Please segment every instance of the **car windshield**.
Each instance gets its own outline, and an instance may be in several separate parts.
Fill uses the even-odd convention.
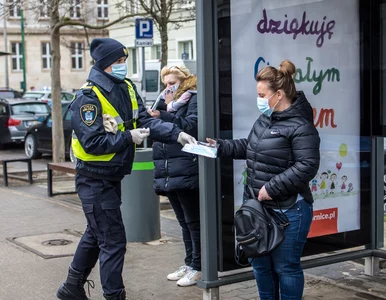
[[[11,98],[15,98],[15,94],[11,91],[0,91],[0,98],[6,98],[4,99]]]
[[[14,115],[19,115],[32,113],[35,114],[48,114],[49,112],[49,108],[46,104],[42,103],[22,103],[18,104],[13,104],[11,110],[12,110],[11,114]]]
[[[62,103],[62,114],[63,118],[64,116],[67,111],[69,104],[70,103]],[[70,115],[70,113],[69,111],[67,115]]]
[[[23,98],[27,98],[38,99],[42,98],[45,95],[41,93],[35,93],[27,92],[29,93],[25,93],[23,96]]]

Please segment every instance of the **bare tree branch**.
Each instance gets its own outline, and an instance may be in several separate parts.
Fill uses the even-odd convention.
[[[169,23],[171,23],[175,24],[184,22],[185,24],[185,22],[194,21],[197,19],[195,18],[182,18],[178,20],[169,20],[168,24]]]
[[[136,14],[131,14],[125,15],[107,24],[96,26],[98,25],[93,25],[80,21],[76,21],[69,19],[64,19],[57,23],[53,29],[54,30],[59,29],[66,26],[79,26],[90,29],[103,29],[107,28],[124,20],[128,18],[139,16],[144,16],[147,14],[145,13],[140,13]]]

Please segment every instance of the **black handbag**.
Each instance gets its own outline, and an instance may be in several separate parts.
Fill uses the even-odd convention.
[[[266,208],[262,203],[255,198],[252,198],[245,201],[237,211],[234,218],[235,242],[235,259],[237,263],[241,265],[240,260],[243,258],[253,258],[269,254],[273,250],[285,239],[284,232],[285,227],[289,225],[288,219],[284,213],[279,214],[270,208]],[[252,188],[248,186],[251,196],[254,197],[254,192]]]

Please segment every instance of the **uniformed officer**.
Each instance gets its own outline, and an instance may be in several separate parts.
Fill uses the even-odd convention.
[[[134,84],[126,78],[127,68],[126,61],[128,54],[126,47],[116,40],[109,38],[98,38],[93,40],[90,46],[91,55],[95,62],[89,74],[88,81],[77,93],[70,107],[73,132],[72,145],[74,153],[77,158],[76,168],[77,172],[75,179],[77,190],[87,222],[87,228],[79,243],[69,270],[66,282],[61,285],[57,292],[57,298],[68,300],[88,300],[84,288],[88,276],[99,258],[101,282],[105,299],[126,299],[126,293],[122,278],[122,272],[126,247],[126,237],[120,209],[121,201],[121,181],[123,177],[131,172],[135,151],[135,144],[140,144],[149,136],[153,139],[163,142],[177,141],[183,145],[187,143],[195,143],[195,139],[182,131],[175,125],[155,119],[148,115]]]

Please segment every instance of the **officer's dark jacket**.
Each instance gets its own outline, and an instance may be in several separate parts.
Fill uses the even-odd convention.
[[[309,182],[316,175],[320,161],[320,139],[317,131],[313,123],[313,111],[303,92],[298,92],[293,104],[287,109],[281,112],[274,112],[270,118],[263,114],[256,121],[247,139],[233,140],[216,140],[220,144],[219,155],[232,157],[236,159],[246,159],[247,167],[247,184],[253,187],[256,198],[260,189],[264,185],[270,197],[278,201],[281,207],[289,207],[296,201],[298,193],[302,195],[307,202],[314,202],[309,186]],[[264,201],[263,203],[268,206],[277,207],[276,201]],[[246,188],[244,196],[248,199],[252,197]]]
[[[124,175],[130,173],[131,171],[135,150],[130,131],[133,127],[132,123],[128,124],[126,131],[122,132],[118,130],[116,134],[106,132],[103,126],[102,113],[102,107],[96,94],[90,89],[86,88],[78,91],[75,98],[70,106],[72,127],[78,139],[86,153],[98,155],[103,154],[115,153],[114,162],[99,161],[93,162],[87,162],[77,159],[77,169],[78,173],[95,178],[114,180],[121,180]],[[126,83],[115,78],[93,65],[89,75],[88,81],[97,86],[105,97],[114,107],[124,121],[130,121],[133,117],[131,100]],[[137,128],[150,128],[150,138],[166,142],[171,142],[176,141],[181,130],[176,125],[152,118],[147,112],[140,97],[137,92],[134,84],[132,83],[138,102],[139,118],[137,122]],[[86,104],[96,105],[98,113],[94,122],[89,126],[82,120],[82,116],[79,109]]]
[[[167,144],[156,141],[153,145],[153,159],[155,164],[154,177],[154,188],[157,194],[163,194],[166,192],[184,189],[185,190],[198,189],[198,159],[195,155],[181,151],[181,145],[177,143]],[[174,123],[185,132],[197,138],[197,94],[193,93],[188,103],[180,108],[179,110],[173,113],[160,109],[160,118],[165,121]],[[161,107],[167,108],[161,104]]]

